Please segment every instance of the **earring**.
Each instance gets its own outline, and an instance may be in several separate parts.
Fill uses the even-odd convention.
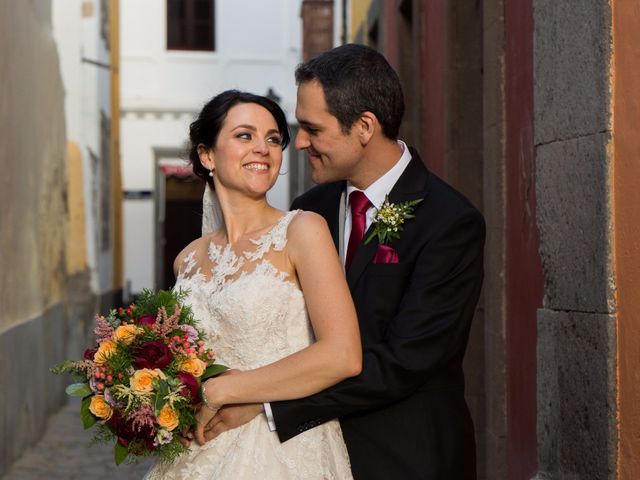
[[[210,177],[214,177],[214,168],[211,168],[209,174]]]

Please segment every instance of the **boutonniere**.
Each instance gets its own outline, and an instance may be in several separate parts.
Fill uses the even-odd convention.
[[[380,245],[387,245],[392,241],[400,238],[400,234],[403,229],[403,225],[407,219],[414,218],[413,212],[416,205],[420,203],[423,199],[418,199],[395,204],[390,202],[387,194],[381,207],[378,211],[374,219],[374,229],[364,242],[366,245],[376,236]]]

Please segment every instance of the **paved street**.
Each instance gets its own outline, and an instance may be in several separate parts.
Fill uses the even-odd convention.
[[[92,435],[91,429],[87,431],[83,430],[78,414],[79,408],[79,401],[73,398],[64,408],[50,418],[45,434],[38,444],[28,450],[12,467],[2,480],[33,480],[37,479],[56,480],[140,480],[149,467],[150,461],[141,462],[135,465],[124,464],[116,466],[113,459],[113,448],[105,444],[89,446]]]

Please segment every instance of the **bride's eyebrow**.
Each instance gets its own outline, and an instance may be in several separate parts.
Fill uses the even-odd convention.
[[[257,131],[256,127],[251,125],[246,124],[242,124],[233,128],[232,131],[234,131],[241,128],[248,129],[252,131]]]
[[[238,129],[247,129],[252,131],[257,132],[257,128],[254,126],[246,124],[242,124],[233,128],[232,131],[234,131]],[[273,133],[280,134],[280,131],[277,129],[270,129],[267,133],[268,135]]]

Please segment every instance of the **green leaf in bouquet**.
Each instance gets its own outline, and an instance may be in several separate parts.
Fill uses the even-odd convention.
[[[167,402],[166,398],[169,392],[169,386],[167,380],[159,380],[156,386],[157,392],[154,398],[154,411],[157,416],[161,410]]]
[[[92,394],[92,391],[87,383],[75,383],[68,386],[65,390],[66,394],[70,396],[82,397],[83,398],[88,396]]]
[[[123,446],[117,441],[116,440],[114,451],[114,456],[116,465],[119,465],[125,460],[129,453],[128,448]]]
[[[229,368],[223,365],[219,364],[212,364],[206,368],[201,377],[201,381],[214,377],[229,370]]]
[[[98,420],[90,411],[89,408],[91,401],[91,397],[84,397],[81,404],[80,416],[83,423],[84,429],[87,429],[94,425]]]
[[[156,394],[154,398],[154,401],[153,406],[155,415],[159,415],[160,412],[164,406],[167,402],[166,398],[160,394]]]

